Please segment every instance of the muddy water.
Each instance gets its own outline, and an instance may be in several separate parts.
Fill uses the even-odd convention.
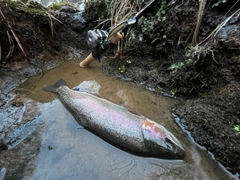
[[[89,68],[83,69],[78,67],[78,60],[71,60],[56,68],[44,74],[41,78],[37,77],[31,78],[20,86],[18,90],[19,94],[26,99],[30,99],[41,104],[41,114],[36,118],[41,121],[32,133],[20,143],[8,151],[4,151],[5,155],[0,157],[6,162],[6,166],[1,168],[6,168],[6,179],[11,179],[16,176],[19,179],[79,179],[98,179],[102,180],[109,179],[204,179],[202,180],[211,179],[230,179],[229,175],[220,168],[216,162],[212,160],[207,152],[199,148],[189,140],[189,139],[174,122],[171,113],[171,109],[177,100],[161,96],[160,97],[148,91],[141,89],[141,87],[130,83],[117,80],[102,74],[99,63],[95,62]],[[96,81],[101,87],[99,92],[102,97],[115,103],[124,105],[161,124],[173,133],[181,142],[186,151],[186,158],[183,160],[165,160],[154,158],[145,158],[133,155],[123,151],[109,144],[81,127],[64,107],[55,94],[43,91],[42,88],[57,81],[60,78],[64,79],[71,88],[85,81],[85,85],[89,82]],[[34,107],[31,111],[34,111]]]

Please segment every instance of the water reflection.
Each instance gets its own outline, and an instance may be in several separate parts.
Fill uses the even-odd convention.
[[[40,152],[38,156],[38,161],[37,166],[31,179],[112,179],[204,179],[202,180],[216,178],[216,176],[209,177],[211,176],[201,168],[199,153],[193,149],[192,155],[195,155],[193,164],[180,160],[164,160],[153,158],[144,158],[132,155],[112,146],[96,136],[79,126],[69,112],[66,110],[58,99],[50,103],[45,104],[43,109],[44,119],[46,126],[45,132],[42,136],[42,143]]]
[[[25,175],[26,179],[98,179],[165,179],[217,179],[229,179],[229,177],[210,157],[207,152],[196,147],[173,121],[171,110],[176,100],[154,94],[150,92],[143,90],[139,86],[114,79],[103,74],[97,62],[92,63],[90,68],[84,69],[78,67],[79,60],[72,60],[46,73],[41,78],[39,82],[37,77],[28,80],[19,87],[19,93],[23,94],[29,89],[38,82],[38,85],[32,92],[27,94],[27,98],[33,99],[43,103],[41,117],[43,124],[43,128],[37,133],[41,135],[41,142],[39,152],[34,160],[36,168],[33,172]],[[60,78],[64,79],[71,88],[76,86],[82,82],[90,82],[94,81],[101,85],[100,96],[117,104],[124,104],[140,113],[164,126],[176,136],[181,142],[186,152],[186,159],[175,161],[169,160],[163,160],[155,158],[145,158],[133,155],[123,151],[107,143],[90,132],[84,129],[76,122],[72,116],[63,106],[55,94],[43,91],[42,88],[48,85],[56,82]]]

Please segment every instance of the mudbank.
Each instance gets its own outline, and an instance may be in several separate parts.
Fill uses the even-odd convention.
[[[140,20],[138,25],[133,26],[130,40],[124,55],[116,59],[102,59],[102,68],[105,73],[117,78],[141,84],[148,90],[174,97],[181,99],[181,103],[175,106],[172,112],[176,115],[177,119],[184,131],[188,131],[196,142],[204,147],[213,154],[214,158],[234,174],[240,171],[240,140],[239,136],[240,130],[239,92],[240,52],[239,34],[240,30],[239,9],[239,3],[232,8],[233,2],[218,4],[214,2],[207,4],[197,38],[198,43],[194,43],[192,39],[196,25],[199,9],[199,1],[184,2],[176,1],[172,4],[162,1],[153,9],[152,13]],[[72,26],[68,18],[79,12],[70,8],[64,8],[55,14],[44,10],[33,16],[32,13],[18,5],[17,7],[5,2],[1,2],[0,6],[3,15],[0,20],[1,52],[1,94],[0,105],[2,111],[14,96],[13,90],[17,85],[33,75],[40,74],[46,70],[56,66],[70,58],[87,56],[90,50],[87,46],[85,39],[86,30],[95,26],[91,22],[96,20],[94,14],[84,21],[73,19],[81,24]],[[0,131],[5,135],[10,134],[6,129]],[[1,149],[6,149],[7,145],[2,142]],[[12,109],[23,106],[17,103]],[[39,5],[33,4],[35,10],[39,9]],[[55,15],[59,20],[54,19]]]
[[[240,30],[239,9],[239,2],[235,7],[233,2],[224,4],[207,4],[197,38],[198,43],[194,42],[193,33],[196,23],[198,8],[202,5],[192,1],[190,2],[175,2],[174,6],[167,5],[165,15],[166,19],[158,24],[154,24],[153,29],[149,28],[149,34],[143,32],[144,25],[143,21],[151,17],[147,17],[138,23],[142,25],[137,32],[144,35],[144,40],[140,42],[135,43],[128,49],[127,53],[132,54],[141,54],[145,57],[130,57],[124,56],[114,61],[110,60],[103,61],[103,69],[106,73],[118,78],[142,84],[145,88],[155,92],[184,98],[173,110],[182,128],[188,131],[196,142],[204,147],[213,154],[217,161],[226,167],[234,174],[240,171],[240,167],[239,125],[240,120],[239,111],[239,94],[240,50],[239,36]],[[225,7],[231,8],[232,12],[227,12]],[[158,17],[158,12],[154,15]]]

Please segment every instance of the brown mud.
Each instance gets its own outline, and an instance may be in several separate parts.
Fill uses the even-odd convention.
[[[141,84],[147,89],[155,92],[159,94],[162,93],[174,97],[178,97],[181,101],[172,111],[179,119],[179,123],[185,130],[189,131],[194,140],[214,155],[215,159],[228,169],[233,174],[240,173],[240,137],[239,133],[240,119],[240,87],[239,83],[240,61],[240,41],[239,37],[240,29],[240,21],[238,17],[229,21],[226,27],[221,29],[214,39],[210,40],[198,49],[192,47],[186,50],[187,45],[190,41],[195,27],[198,9],[197,3],[193,1],[190,3],[179,3],[177,8],[173,8],[169,10],[167,16],[169,24],[165,24],[155,28],[161,31],[160,45],[157,47],[157,41],[151,44],[151,40],[140,44],[130,51],[128,56],[112,60],[103,59],[102,64],[102,68],[105,73],[117,78]],[[0,20],[1,54],[1,67],[0,76],[7,76],[10,78],[1,79],[1,93],[0,106],[5,105],[9,99],[7,95],[21,82],[34,75],[56,66],[68,59],[68,56],[75,57],[79,52],[83,57],[87,50],[84,33],[77,33],[58,22],[51,26],[49,17],[34,16],[22,10],[11,8],[5,2],[0,2],[0,6],[5,18],[1,16]],[[205,39],[219,24],[225,18],[226,10],[219,5],[218,9],[207,9],[203,19],[199,35],[199,42]],[[26,55],[22,52],[20,47],[16,40],[13,40],[15,47],[11,57],[7,58],[11,46],[7,33],[12,29],[18,37],[25,51]],[[175,68],[170,68],[172,64],[180,62],[184,59],[185,65],[181,67],[176,64]],[[193,51],[198,55],[189,58],[188,51]],[[26,71],[19,74],[18,70],[24,67],[28,67]],[[186,63],[185,59],[189,59],[193,61],[190,65]],[[148,43],[154,46],[150,51]],[[162,39],[162,35],[166,35],[167,39]],[[51,34],[53,27],[55,34]],[[4,143],[1,148],[4,149]],[[11,38],[14,39],[12,33]]]
[[[208,4],[199,30],[198,39],[199,44],[195,45],[191,44],[193,33],[196,23],[198,8],[196,1],[183,2],[169,9],[166,14],[168,21],[160,24],[154,27],[156,32],[160,32],[161,35],[166,35],[167,39],[158,36],[154,39],[160,40],[157,47],[151,36],[144,42],[131,48],[129,54],[138,52],[141,57],[121,57],[115,60],[105,60],[103,63],[103,69],[106,73],[118,78],[142,84],[145,88],[157,93],[161,93],[182,98],[181,102],[172,111],[176,116],[183,129],[188,131],[189,133],[198,144],[205,147],[215,158],[219,162],[234,174],[240,172],[240,140],[239,135],[240,111],[239,107],[240,89],[240,73],[240,22],[239,17],[234,16],[226,23],[224,27],[220,28],[213,38],[205,39],[218,27],[220,23],[230,17],[231,13],[227,11],[233,6],[232,2],[220,5],[216,8],[210,8],[212,4]],[[239,9],[239,4],[232,9],[232,13]]]

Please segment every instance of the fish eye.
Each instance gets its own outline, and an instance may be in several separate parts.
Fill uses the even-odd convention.
[[[73,90],[78,91],[81,89],[77,87],[74,87]]]
[[[165,142],[168,148],[173,149],[173,144],[174,144],[169,138],[165,138]]]

